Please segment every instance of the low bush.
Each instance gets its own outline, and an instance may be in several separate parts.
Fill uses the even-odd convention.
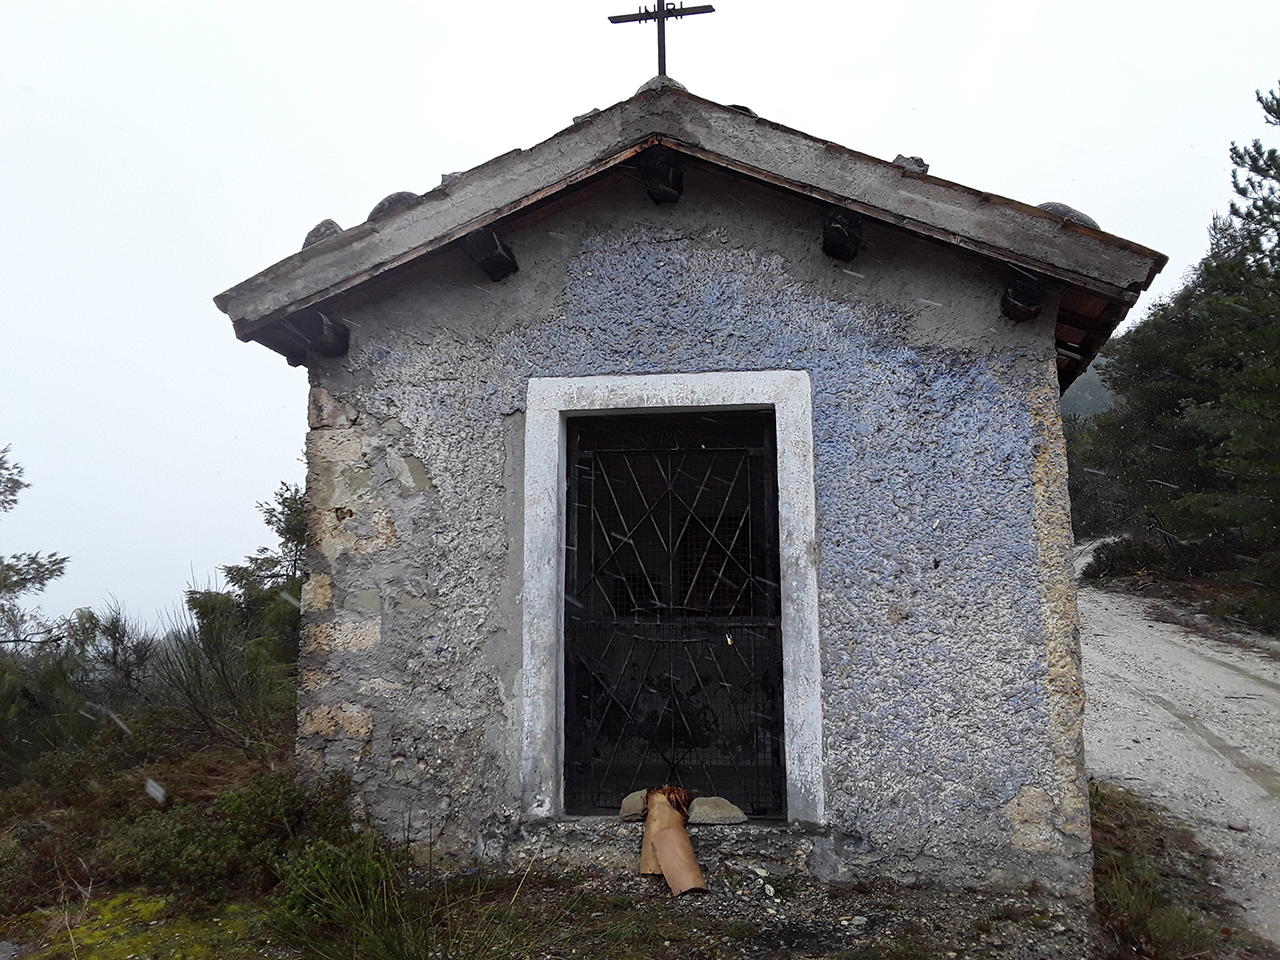
[[[1232,561],[1226,546],[1217,542],[1167,542],[1157,538],[1127,537],[1102,543],[1096,547],[1092,559],[1083,572],[1083,577],[1097,579],[1138,574],[1148,574],[1174,580],[1198,577],[1227,568]]]
[[[131,822],[98,849],[98,859],[108,879],[168,888],[192,896],[216,901],[232,894],[269,891],[281,881],[288,857],[303,848],[310,839],[341,844],[350,834],[350,817],[345,803],[346,779],[335,777],[315,791],[296,783],[290,770],[255,774],[244,784],[227,790],[206,803],[175,800],[169,808],[155,810]]]
[[[350,816],[346,803],[347,778],[336,775],[315,789],[297,784],[290,770],[266,771],[240,758],[210,750],[150,767],[112,770],[101,754],[82,751],[57,763],[47,761],[49,770],[0,795],[0,914],[10,914],[72,898],[102,882],[137,884],[174,891],[188,898],[217,901],[239,893],[263,893],[279,884],[287,860],[317,838],[337,845],[351,841]],[[161,807],[143,789],[149,777],[164,784],[169,795]]]
[[[190,591],[187,600],[193,621],[176,625],[166,632],[155,656],[158,694],[162,701],[180,709],[192,727],[219,742],[236,746],[259,760],[279,756],[291,746],[296,697],[295,662],[276,659],[274,641],[247,632],[235,597],[212,591]]]
[[[1221,575],[1217,578],[1228,588],[1203,605],[1206,612],[1229,619],[1237,620],[1272,633],[1280,633],[1280,559],[1270,556],[1262,566]]]
[[[1131,575],[1153,569],[1162,564],[1165,558],[1163,551],[1156,544],[1127,538],[1098,544],[1095,548],[1091,559],[1082,572],[1082,576],[1088,579],[1101,579],[1119,576]]]
[[[1087,579],[1102,580],[1132,576],[1149,577],[1166,582],[1175,594],[1198,603],[1204,612],[1230,619],[1270,632],[1280,631],[1280,561],[1273,553],[1258,558],[1235,552],[1232,545],[1222,540],[1172,541],[1146,535],[1127,537],[1098,544],[1082,575]]]

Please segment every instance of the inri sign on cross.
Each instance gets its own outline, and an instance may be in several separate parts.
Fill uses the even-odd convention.
[[[678,6],[673,3],[660,2],[654,5],[652,11],[643,7],[635,14],[609,16],[611,23],[642,22],[655,19],[657,23],[658,53],[658,76],[666,76],[665,20],[678,17],[715,12],[713,5],[702,5],[685,8],[682,3]]]

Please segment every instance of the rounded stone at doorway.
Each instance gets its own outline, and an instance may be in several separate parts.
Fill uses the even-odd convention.
[[[690,810],[688,824],[733,824],[746,822],[748,818],[738,806],[721,797],[701,797],[693,800]],[[647,790],[638,790],[628,795],[622,802],[619,817],[623,822],[637,822],[644,819],[644,803]]]

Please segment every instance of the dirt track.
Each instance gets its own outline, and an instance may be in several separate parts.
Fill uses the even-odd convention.
[[[1160,802],[1190,823],[1203,843],[1222,857],[1226,892],[1244,907],[1246,925],[1280,944],[1280,653],[1206,636],[1151,618],[1147,600],[1082,587],[1079,596],[1086,691],[1088,698],[1085,733],[1087,763],[1090,773]]]

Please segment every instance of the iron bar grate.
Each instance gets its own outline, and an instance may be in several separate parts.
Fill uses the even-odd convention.
[[[726,796],[754,817],[785,816],[785,776],[782,743],[782,680],[774,417],[771,410],[712,414],[629,415],[575,419],[569,422],[569,518],[566,542],[566,807],[571,813],[613,809],[632,790],[669,783],[681,785],[696,795]]]

